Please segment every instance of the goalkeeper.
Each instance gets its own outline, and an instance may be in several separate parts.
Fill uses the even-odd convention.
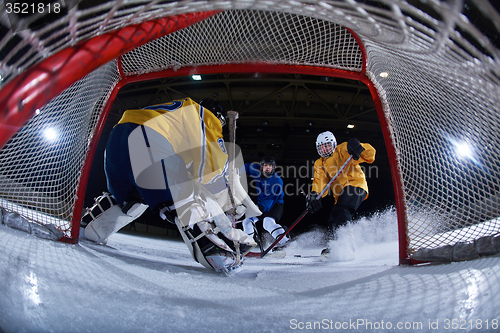
[[[85,235],[88,239],[104,244],[109,236],[141,215],[147,207],[164,219],[176,224],[194,259],[206,267],[226,273],[240,264],[242,255],[257,245],[253,239],[240,230],[232,228],[231,223],[223,212],[234,207],[227,194],[226,178],[228,170],[228,156],[222,136],[222,128],[225,123],[226,112],[218,102],[210,99],[204,99],[198,104],[188,97],[170,102],[139,109],[125,111],[121,119],[111,132],[105,151],[105,171],[108,188],[117,203],[87,225],[85,229]],[[243,203],[251,201],[245,191],[238,188],[232,191],[240,213],[246,208]]]
[[[326,241],[333,240],[337,229],[351,221],[354,214],[362,203],[368,196],[368,187],[365,175],[359,164],[364,162],[369,163],[374,163],[376,150],[369,143],[360,143],[358,139],[353,138],[337,146],[337,142],[333,133],[326,131],[318,135],[316,142],[316,147],[320,158],[315,161],[314,168],[314,177],[311,192],[306,199],[306,204],[310,213],[314,213],[322,208],[321,202],[318,197],[320,193],[349,157],[351,154],[353,159],[339,175],[337,179],[332,183],[330,188],[335,199],[335,204],[329,216]],[[329,248],[323,250],[322,254],[329,254]],[[328,191],[324,192],[323,197],[327,195]]]

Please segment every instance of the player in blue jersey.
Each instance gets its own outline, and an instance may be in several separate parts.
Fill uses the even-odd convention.
[[[266,156],[261,160],[260,164],[254,163],[249,163],[245,164],[245,170],[247,178],[249,182],[249,191],[255,190],[257,197],[257,204],[262,215],[256,217],[243,219],[243,230],[249,235],[253,237],[255,230],[259,231],[266,230],[275,240],[285,232],[284,228],[278,223],[282,217],[284,205],[283,181],[279,175],[275,172],[276,164],[274,158],[270,156]],[[285,246],[290,239],[285,235],[276,246],[278,248]]]

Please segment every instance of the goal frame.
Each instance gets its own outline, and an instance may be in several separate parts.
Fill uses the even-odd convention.
[[[0,90],[0,107],[9,112],[2,114],[0,121],[2,128],[9,128],[0,132],[0,146],[4,145],[21,126],[34,115],[36,111],[72,84],[102,65],[116,58],[120,79],[112,90],[98,121],[85,161],[81,174],[80,182],[76,192],[76,198],[71,225],[71,237],[62,237],[61,242],[78,243],[80,219],[83,208],[85,193],[96,149],[113,102],[121,88],[128,84],[161,78],[197,74],[232,73],[279,73],[327,76],[361,81],[369,88],[381,126],[389,158],[397,211],[399,235],[399,255],[401,263],[407,263],[405,228],[406,224],[401,186],[397,171],[396,152],[390,138],[389,128],[376,87],[366,74],[366,51],[359,36],[350,29],[347,29],[356,40],[362,52],[362,68],[360,72],[313,66],[275,64],[262,63],[217,65],[213,66],[185,67],[175,70],[171,69],[132,76],[125,76],[121,67],[120,56],[133,49],[150,41],[189,26],[221,11],[211,11],[178,15],[150,21],[123,28],[115,32],[97,36],[53,55],[15,78]],[[55,72],[55,75],[46,76],[47,71]],[[98,50],[100,57],[96,58],[95,54]],[[32,82],[41,82],[34,86]]]
[[[398,132],[394,130],[391,106],[388,101],[384,85],[374,77],[373,57],[368,58],[365,46],[372,50],[376,44],[365,32],[356,30],[360,35],[365,37],[364,43],[357,33],[349,28],[345,27],[355,40],[361,52],[361,69],[357,67],[351,71],[328,67],[316,66],[286,64],[259,62],[248,62],[217,65],[199,65],[195,67],[184,67],[134,75],[123,73],[121,60],[123,55],[149,42],[195,24],[224,11],[220,10],[212,10],[187,13],[159,18],[132,25],[125,25],[114,30],[91,38],[57,52],[24,71],[0,88],[0,105],[4,111],[0,115],[0,148],[38,111],[73,84],[100,67],[115,60],[117,73],[105,97],[96,125],[93,129],[85,154],[80,176],[75,186],[75,198],[69,198],[73,201],[71,220],[65,219],[71,226],[71,232],[60,240],[77,244],[79,235],[79,226],[87,184],[89,180],[92,163],[102,133],[112,106],[120,90],[128,84],[162,78],[200,74],[241,73],[270,73],[316,75],[355,80],[367,86],[375,106],[388,156],[392,179],[397,217],[399,244],[399,259],[401,264],[414,264],[420,262],[410,256],[412,240],[408,234],[412,229],[412,209],[405,200],[412,199],[404,192],[407,181],[402,178],[404,172],[409,172],[405,163],[404,153],[396,149],[405,142],[398,142]],[[470,51],[470,45],[466,44],[464,49]],[[222,7],[207,6],[211,9]],[[417,13],[409,13],[410,18]]]

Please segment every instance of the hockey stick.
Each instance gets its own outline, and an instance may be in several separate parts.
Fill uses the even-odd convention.
[[[279,243],[279,241],[291,231],[309,211],[309,208],[306,208],[305,210],[295,221],[288,229],[285,233],[281,234],[265,251],[261,253],[261,258],[262,258]],[[343,170],[344,170],[348,163],[352,160],[352,156],[349,156],[349,157],[346,161],[342,166],[318,195],[316,200],[320,200],[323,195],[328,189],[331,185],[338,177]]]
[[[232,189],[234,188],[234,184],[233,173],[235,165],[235,158],[236,153],[235,149],[236,143],[235,145],[236,129],[236,119],[238,119],[238,112],[234,111],[228,111],[227,113],[229,132],[230,145],[228,153],[229,166],[228,179],[228,188],[229,196],[232,208],[228,213],[235,215],[236,213],[236,206],[234,198]]]
[[[228,159],[229,161],[228,166],[229,170],[228,175],[228,192],[232,208],[226,213],[231,215],[231,223],[233,228],[235,227],[235,223],[236,207],[235,200],[233,195],[234,181],[233,177],[234,167],[236,155],[235,145],[236,129],[236,120],[239,114],[235,111],[228,111],[227,115],[229,122],[228,124],[229,130],[230,145],[228,153]],[[241,255],[239,251],[239,245],[237,241],[234,241],[234,245],[236,249],[236,257],[237,257],[235,265],[238,265],[242,259]]]
[[[258,243],[261,253],[262,253],[264,249],[263,248],[263,242],[261,233],[259,232],[257,227],[253,220],[251,222],[254,229],[254,233],[255,233],[259,241],[259,245]]]

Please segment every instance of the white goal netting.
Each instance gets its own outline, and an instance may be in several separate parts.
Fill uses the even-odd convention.
[[[410,2],[402,1],[193,1],[176,2],[152,1],[112,1],[97,5],[70,3],[56,19],[50,17],[42,24],[43,14],[24,17],[8,16],[2,3],[0,51],[1,94],[22,76],[54,55],[83,42],[120,31],[130,26],[178,15],[174,20],[183,21],[185,14],[216,10],[206,19],[134,48],[86,75],[33,112],[33,116],[0,150],[0,204],[7,211],[13,211],[36,223],[54,224],[70,238],[75,235],[72,231],[80,216],[82,200],[79,188],[87,175],[83,171],[101,122],[120,82],[129,77],[148,79],[150,73],[173,72],[186,68],[255,64],[298,66],[309,68],[312,75],[316,69],[331,69],[333,73],[352,73],[373,86],[380,120],[386,140],[396,191],[402,259],[431,260],[435,258],[461,260],[481,254],[479,243],[500,250],[497,236],[500,232],[500,136],[499,129],[500,81],[500,51],[492,42],[500,32],[500,16],[487,0]],[[460,257],[457,245],[473,246],[473,253]],[[49,126],[64,134],[55,142],[46,139],[50,136]],[[0,124],[9,126],[9,103]],[[113,46],[103,43],[104,50]]]

